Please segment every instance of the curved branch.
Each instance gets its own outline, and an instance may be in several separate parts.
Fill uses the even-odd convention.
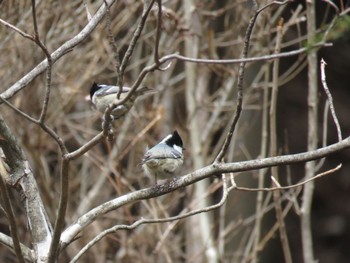
[[[312,151],[301,153],[280,156],[247,161],[234,163],[215,163],[197,170],[182,177],[176,180],[167,181],[166,183],[149,188],[139,190],[119,197],[102,204],[91,210],[82,216],[72,225],[63,232],[61,238],[61,243],[63,247],[66,246],[73,241],[74,237],[100,216],[117,209],[126,204],[163,195],[174,191],[178,189],[192,184],[196,182],[212,176],[223,173],[248,171],[280,165],[292,164],[300,162],[305,162],[321,158],[350,147],[350,136],[340,142],[333,144],[329,146]]]
[[[74,37],[66,42],[57,49],[51,54],[52,64],[59,60],[63,56],[69,52],[76,46],[85,40],[92,32],[100,22],[106,13],[108,8],[103,3],[96,13],[83,29]],[[9,99],[24,88],[36,77],[42,73],[47,69],[48,65],[47,58],[24,76],[10,87],[6,91],[2,92],[0,96],[5,99]],[[106,2],[109,7],[113,5],[116,0],[106,0]],[[0,105],[2,102],[0,100]]]
[[[69,263],[74,263],[78,261],[81,256],[90,248],[103,238],[109,234],[113,233],[119,230],[131,230],[136,228],[141,225],[145,224],[149,224],[160,223],[170,222],[182,219],[187,218],[194,215],[211,211],[216,209],[222,206],[226,202],[229,192],[236,187],[233,185],[229,187],[227,186],[226,177],[225,175],[222,175],[223,189],[221,200],[217,203],[213,205],[203,208],[198,209],[191,211],[178,214],[180,215],[165,218],[153,219],[142,218],[136,221],[130,225],[117,225],[101,232],[79,251],[79,252]]]
[[[33,251],[26,246],[24,244],[20,243],[20,246],[23,253],[24,258],[27,260],[31,262],[34,262],[35,260],[35,256]],[[13,249],[14,245],[13,243],[13,239],[10,237],[0,232],[0,243],[1,243],[12,249]]]

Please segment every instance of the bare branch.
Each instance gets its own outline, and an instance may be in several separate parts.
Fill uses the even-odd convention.
[[[34,118],[30,116],[26,113],[17,108],[12,104],[8,101],[0,96],[0,101],[2,101],[4,103],[16,113],[21,116],[28,120],[28,121],[32,122],[36,124],[39,124],[39,122]]]
[[[285,4],[290,1],[278,2],[280,1],[275,1],[267,5],[260,9],[257,9],[257,3],[253,0],[254,10],[254,14],[250,21],[246,31],[243,50],[241,58],[244,59],[240,63],[238,76],[237,89],[237,103],[235,112],[232,121],[230,125],[229,131],[221,148],[220,151],[215,159],[215,162],[219,162],[222,161],[227,151],[228,147],[230,143],[241,113],[243,104],[243,85],[244,75],[246,63],[244,60],[248,57],[248,52],[250,43],[250,39],[255,22],[259,14],[266,8],[274,4]]]
[[[336,126],[337,131],[338,139],[340,142],[342,139],[342,135],[341,130],[338,119],[336,115],[332,96],[330,92],[327,84],[326,79],[325,69],[326,63],[322,57],[320,64],[321,74],[321,79],[322,85],[324,89],[327,96],[327,99],[329,103],[329,108],[331,112],[333,119],[334,122]]]
[[[86,39],[92,32],[100,22],[106,13],[106,7],[103,3],[96,13],[84,28],[76,36],[71,39],[67,41],[57,49],[51,54],[52,62],[53,64],[63,56],[69,52],[76,46]],[[27,86],[32,80],[43,72],[47,69],[48,65],[47,59],[46,59],[29,72],[0,95],[3,98],[8,99]],[[108,6],[112,6],[115,0],[106,0]]]
[[[60,178],[61,192],[60,199],[56,221],[55,223],[53,235],[48,256],[48,263],[52,263],[56,262],[56,258],[59,252],[60,244],[59,244],[62,231],[65,224],[65,217],[67,206],[69,194],[68,188],[69,188],[68,172],[69,164],[69,160],[64,158],[62,161]]]
[[[36,7],[35,0],[32,0],[32,13],[34,29],[34,34],[33,41],[41,48],[45,55],[48,63],[46,71],[46,82],[45,95],[44,99],[43,106],[39,119],[39,123],[44,123],[47,111],[51,88],[51,81],[52,65],[52,61],[50,53],[47,49],[46,47],[40,39],[39,33],[38,30],[36,14]]]
[[[221,147],[220,151],[215,159],[215,162],[221,162],[225,155],[229,146],[236,126],[241,114],[243,101],[243,84],[246,62],[242,61],[240,64],[239,68],[237,88],[237,99],[235,112],[231,122],[229,130],[224,142]],[[257,3],[253,0],[254,6],[254,11],[255,13],[252,18],[251,18],[245,34],[244,45],[242,54],[241,58],[243,59],[247,58],[250,43],[250,39],[253,28],[258,15],[257,8]]]
[[[19,242],[17,227],[15,217],[12,206],[10,200],[8,189],[8,188],[4,180],[5,178],[9,178],[8,172],[7,171],[3,163],[3,159],[1,157],[0,159],[0,185],[1,195],[3,202],[4,209],[6,212],[9,222],[10,227],[10,231],[13,242],[13,247],[16,255],[19,262],[24,263],[25,261],[21,250],[20,241]]]
[[[33,251],[26,246],[24,244],[20,243],[20,247],[22,251],[24,258],[25,259],[31,262],[35,262],[35,258],[34,251]],[[4,244],[5,245],[11,249],[13,249],[14,245],[12,237],[10,237],[0,232],[0,243]]]
[[[294,1],[295,0],[286,0],[284,1],[273,1],[267,4],[261,8],[257,10],[257,13],[259,13],[266,9],[267,8],[273,5],[284,5]]]
[[[16,187],[25,198],[25,207],[27,215],[29,229],[31,233],[33,246],[35,253],[40,259],[47,257],[47,250],[46,250],[51,242],[51,230],[52,228],[47,215],[39,193],[38,188],[31,169],[28,162],[25,158],[24,154],[10,130],[2,118],[0,116],[0,134],[1,136],[0,145],[6,157],[9,166],[11,170],[11,174],[9,184]]]
[[[198,214],[208,212],[216,209],[222,206],[226,202],[229,192],[235,187],[233,186],[227,187],[226,176],[222,174],[223,191],[221,199],[218,203],[207,207],[188,212],[182,213],[180,215],[166,218],[154,219],[150,219],[142,218],[130,225],[117,225],[103,231],[94,238],[82,249],[79,252],[69,263],[74,263],[78,261],[81,256],[90,248],[103,238],[109,234],[114,233],[119,230],[131,230],[136,228],[141,225],[146,224],[162,223],[175,221],[192,216]]]
[[[141,34],[145,24],[146,20],[151,9],[155,1],[156,0],[152,0],[149,5],[144,7],[144,10],[142,14],[140,22],[139,22],[137,27],[130,42],[127,50],[123,58],[122,62],[120,66],[120,73],[122,77],[123,75],[126,67],[133,52],[137,42]],[[118,100],[120,95],[121,94],[118,94]],[[123,83],[118,84],[121,85],[121,84]]]
[[[331,1],[329,0],[321,0],[326,3],[334,9],[337,14],[338,16],[340,12],[340,11],[337,5]]]
[[[74,160],[80,157],[91,149],[105,138],[105,135],[102,133],[104,132],[101,132],[98,134],[93,138],[89,141],[83,145],[78,149],[72,152],[65,154],[65,158],[69,160]]]
[[[31,36],[31,35],[24,32],[15,26],[7,22],[0,18],[0,23],[1,23],[7,27],[13,30],[18,33],[24,37],[33,41],[33,36]]]
[[[195,63],[214,64],[234,64],[246,62],[247,63],[251,62],[255,62],[271,60],[280,58],[293,56],[308,52],[312,48],[318,49],[322,47],[330,47],[334,44],[330,43],[320,42],[310,47],[279,53],[261,56],[248,58],[232,59],[208,59],[192,58],[184,56],[177,54],[172,54],[164,56],[160,59],[160,63],[162,64],[169,61],[174,59],[182,61]],[[148,67],[148,71],[153,71],[156,69],[156,65],[154,64]]]
[[[308,98],[307,96],[308,114],[307,150],[311,151],[317,148],[318,142],[318,95],[317,62],[318,64],[317,54],[314,50],[307,54],[308,68]],[[301,214],[301,226],[302,248],[304,262],[315,262],[312,234],[311,219],[311,208],[313,199],[314,187],[314,183],[312,180],[310,183],[306,184],[303,190]],[[312,1],[306,1],[307,31],[308,43],[313,43],[316,35],[316,2]],[[315,162],[308,162],[305,166],[305,178],[308,179],[313,177],[316,172]]]
[[[264,192],[275,191],[286,190],[302,186],[306,184],[311,181],[313,181],[322,177],[333,173],[339,170],[342,166],[342,164],[339,164],[338,166],[332,169],[326,171],[322,173],[318,174],[313,177],[299,183],[286,186],[282,186],[265,188],[250,188],[235,186],[235,189],[240,191],[255,192]]]
[[[293,154],[241,162],[233,163],[215,163],[192,172],[178,179],[169,181],[163,184],[129,193],[109,201],[91,210],[79,218],[76,222],[63,232],[61,238],[62,246],[66,246],[74,240],[74,237],[100,216],[117,209],[122,206],[139,200],[148,199],[166,194],[204,179],[218,174],[253,170],[275,166],[279,165],[283,165],[309,161],[318,159],[339,151],[350,148],[350,137],[326,147],[311,151],[297,154]]]
[[[122,86],[123,81],[122,80],[123,77],[121,76],[120,67],[121,62],[120,59],[118,47],[112,32],[111,23],[110,10],[106,0],[104,0],[104,2],[106,6],[106,23],[110,45],[111,46],[114,57],[115,65],[118,78],[118,85],[121,86]]]
[[[156,38],[154,48],[154,57],[155,63],[159,65],[159,44],[161,32],[162,16],[162,0],[157,0],[157,9],[158,7],[157,18],[156,34]]]

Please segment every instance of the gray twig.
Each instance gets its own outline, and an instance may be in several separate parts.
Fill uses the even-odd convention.
[[[329,108],[331,112],[333,120],[336,126],[338,138],[338,142],[342,140],[342,135],[341,130],[338,119],[336,115],[334,106],[333,101],[333,99],[327,84],[326,79],[325,69],[326,63],[322,57],[320,64],[321,74],[321,79],[322,85],[324,89],[327,96],[327,99],[329,103]]]

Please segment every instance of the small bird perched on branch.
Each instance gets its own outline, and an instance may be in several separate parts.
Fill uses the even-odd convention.
[[[121,93],[119,99],[117,99],[117,95],[120,90],[119,86],[108,85],[102,84],[97,84],[94,82],[90,89],[90,96],[91,102],[95,105],[96,109],[102,113],[104,113],[108,106],[114,102],[118,102],[124,99],[127,95],[131,88],[127,87],[122,87]],[[147,87],[142,87],[134,92],[131,96],[125,103],[114,108],[111,112],[111,117],[112,121],[119,118],[123,116],[130,110],[138,96],[145,94],[153,90]],[[104,124],[104,118],[103,121]]]
[[[183,142],[180,136],[177,131],[175,131],[167,136],[160,142],[146,152],[143,157],[142,162],[142,167],[148,176],[154,176],[157,185],[157,179],[167,179],[172,177],[178,169],[183,163]]]

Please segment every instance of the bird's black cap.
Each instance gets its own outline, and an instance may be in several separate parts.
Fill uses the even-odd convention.
[[[90,90],[90,97],[92,100],[92,97],[96,91],[100,89],[101,87],[97,84],[94,82],[91,87]]]
[[[170,146],[173,147],[174,145],[181,146],[179,147],[183,148],[183,142],[180,136],[176,130],[175,130],[172,135],[165,143]]]

